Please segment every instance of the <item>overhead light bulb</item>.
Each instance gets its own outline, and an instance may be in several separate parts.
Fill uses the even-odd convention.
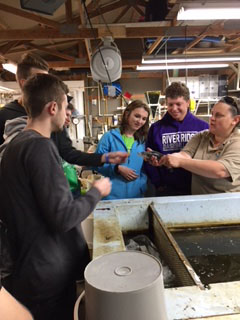
[[[198,3],[189,3],[183,4],[183,5],[180,9],[177,16],[177,20],[216,20],[235,19],[239,20],[240,12],[240,7],[239,2],[232,2],[234,3],[226,2],[225,4],[213,3],[203,3],[202,5]]]
[[[240,61],[240,56],[233,56],[227,57],[229,56],[217,57],[214,56],[210,57],[195,57],[197,58],[192,57],[176,58],[169,56],[165,59],[164,57],[163,59],[153,58],[154,59],[148,58],[150,59],[144,58],[142,60],[142,64],[155,64],[164,63],[168,64],[177,63],[183,63],[202,62],[225,62],[229,61],[235,62]]]
[[[7,62],[9,63],[3,63],[2,66],[4,69],[12,73],[16,74],[17,70],[17,65],[11,62]]]
[[[145,65],[137,66],[137,70],[147,71],[148,69],[149,71],[151,70],[155,71],[160,70],[164,70],[191,69],[196,69],[215,68],[226,68],[230,66],[227,64],[180,64],[178,65]]]

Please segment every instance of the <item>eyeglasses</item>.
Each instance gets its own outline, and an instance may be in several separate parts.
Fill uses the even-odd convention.
[[[221,98],[220,101],[221,101],[233,107],[234,107],[237,112],[237,115],[239,115],[239,108],[237,103],[235,99],[229,96],[225,96]]]

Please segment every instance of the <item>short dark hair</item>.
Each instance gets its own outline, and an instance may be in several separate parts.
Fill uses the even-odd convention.
[[[74,111],[74,107],[72,103],[68,103],[67,108],[68,109],[72,111]]]
[[[166,94],[165,92],[166,99],[168,98],[175,99],[179,97],[183,97],[185,101],[189,101],[190,99],[190,93],[188,88],[184,83],[178,82],[172,82],[166,89]]]
[[[47,72],[49,71],[49,67],[47,62],[39,56],[33,53],[25,53],[21,58],[21,59],[17,65],[17,79],[21,80],[22,79],[28,79],[31,75],[31,69],[34,68],[42,70]]]
[[[235,97],[227,96],[225,96],[221,98],[218,102],[222,102],[226,104],[230,107],[229,109],[233,117],[238,116],[236,115],[240,115],[240,107],[239,100]]]
[[[132,111],[138,108],[143,108],[146,112],[147,110],[148,115],[147,119],[144,125],[138,130],[134,133],[134,137],[138,142],[142,142],[146,140],[149,127],[149,120],[150,110],[148,106],[140,100],[134,100],[128,105],[124,111],[121,123],[119,128],[120,128],[121,135],[122,134],[124,134],[126,127],[127,129],[128,123],[128,119]]]
[[[35,74],[28,79],[25,84],[23,88],[23,100],[24,106],[29,117],[34,118],[38,117],[43,111],[44,107],[47,103],[52,101],[56,101],[60,109],[61,108],[61,104],[64,98],[64,95],[67,94],[68,90],[67,86],[57,77],[53,75],[47,74]]]

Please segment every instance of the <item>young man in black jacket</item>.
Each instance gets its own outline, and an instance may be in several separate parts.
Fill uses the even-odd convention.
[[[66,87],[63,82],[53,75],[45,74],[38,74],[29,78],[26,82],[23,89],[23,97],[28,116],[28,123],[25,129],[16,136],[6,147],[0,166],[0,190],[1,198],[0,219],[5,222],[8,228],[14,263],[12,275],[4,285],[8,291],[31,311],[35,320],[67,320],[72,318],[73,307],[75,300],[75,280],[83,277],[84,268],[89,261],[88,249],[81,230],[81,223],[93,210],[100,199],[110,193],[111,183],[107,177],[96,181],[91,189],[85,195],[74,200],[71,193],[62,169],[61,161],[56,147],[50,138],[51,133],[62,129],[66,115],[67,98],[65,92]]]
[[[51,137],[55,143],[58,149],[60,156],[66,161],[71,164],[75,164],[81,166],[101,166],[104,162],[115,163],[119,161],[118,154],[114,153],[109,153],[106,158],[106,154],[94,154],[86,153],[76,149],[72,146],[72,142],[67,134],[66,129],[64,129],[56,133],[52,133]],[[42,73],[48,73],[48,66],[47,62],[37,55],[32,53],[28,53],[23,56],[21,61],[18,63],[17,70],[16,78],[21,90],[22,90],[25,82],[30,76],[35,74]],[[27,115],[22,102],[22,96],[17,100],[15,100],[7,104],[2,108],[0,110],[0,145],[4,143],[3,133],[4,135],[5,122],[18,117],[22,117]]]

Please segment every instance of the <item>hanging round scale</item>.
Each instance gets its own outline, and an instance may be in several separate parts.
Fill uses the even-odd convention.
[[[110,45],[109,41],[107,45],[105,45],[105,41],[103,46],[102,46],[98,49],[96,51],[92,56],[90,64],[91,71],[93,79],[93,80],[108,83],[118,80],[121,76],[122,70],[122,61],[120,53],[118,49],[114,43],[111,43],[115,46]],[[104,64],[103,62],[104,59]]]

